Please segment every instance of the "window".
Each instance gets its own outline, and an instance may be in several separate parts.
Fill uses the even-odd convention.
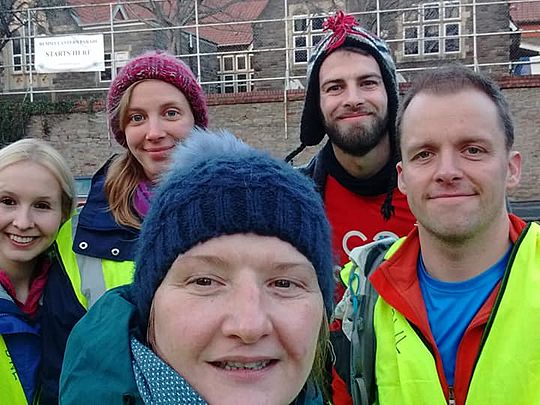
[[[405,50],[405,55],[417,55],[419,52],[419,26],[412,26],[410,27],[405,27],[404,32],[405,40],[404,44]]]
[[[459,28],[459,24],[455,23],[445,24],[445,30],[444,49],[446,53],[459,52],[459,33],[460,35]]]
[[[439,56],[447,54],[460,52],[460,24],[461,14],[459,1],[452,0],[448,1],[425,3],[412,9],[406,10],[403,14],[403,52],[405,56],[423,55],[426,56]]]
[[[253,77],[252,60],[252,54],[242,53],[243,54],[231,55],[225,55],[218,57],[220,65],[220,74],[221,84],[217,90],[221,93],[228,93],[247,92],[252,91],[253,87],[252,82]]]
[[[246,55],[237,55],[236,58],[237,70],[246,70],[247,67],[246,62]]]
[[[411,23],[418,22],[419,20],[419,14],[418,9],[415,9],[411,10],[406,10],[403,15],[404,21],[404,23]]]
[[[424,25],[424,33],[423,50],[424,54],[439,54],[439,25]]]
[[[113,80],[112,73],[112,66],[113,62],[111,59],[111,52],[105,52],[104,54],[105,70],[100,72],[100,82],[107,82]],[[115,52],[115,61],[116,73],[118,73],[122,67],[126,64],[129,59],[129,52],[125,51]]]
[[[293,46],[292,59],[294,65],[307,64],[309,58],[314,47],[323,39],[324,35],[322,32],[323,27],[324,17],[320,16],[298,16],[293,19],[293,24],[292,42]]]
[[[234,71],[234,56],[224,56],[223,59],[223,68],[222,70],[226,72]]]
[[[14,38],[11,40],[12,52],[12,68],[14,73],[30,72],[30,70],[35,71],[34,63],[35,57],[34,41],[33,34],[35,34],[32,29],[34,25],[30,23],[22,26],[15,34]]]
[[[424,4],[423,7],[423,20],[427,22],[430,21],[437,21],[440,19],[439,8],[439,4],[437,3],[433,3],[431,4]]]

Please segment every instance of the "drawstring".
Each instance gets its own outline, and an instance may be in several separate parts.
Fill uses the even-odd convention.
[[[306,145],[303,143],[301,143],[299,147],[298,147],[287,155],[284,159],[286,163],[290,163],[289,162],[306,148]]]

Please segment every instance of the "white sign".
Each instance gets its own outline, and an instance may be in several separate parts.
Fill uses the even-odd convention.
[[[531,58],[530,56],[531,66],[531,73],[529,74],[536,75],[540,74],[540,56],[532,56]]]
[[[94,34],[92,35],[77,35],[46,37],[37,37],[34,39],[35,49],[35,68],[38,73],[73,72],[82,72],[101,71],[105,70],[103,34]]]

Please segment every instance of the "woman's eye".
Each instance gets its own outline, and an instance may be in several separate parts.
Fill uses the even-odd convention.
[[[39,202],[35,204],[35,207],[39,209],[46,210],[51,208],[50,204],[45,202]]]
[[[9,205],[7,206],[15,205],[15,201],[11,198],[5,197],[0,199],[0,203],[4,205]]]
[[[137,123],[143,121],[144,118],[142,114],[131,114],[129,118],[130,121],[133,122]]]
[[[175,118],[179,116],[179,112],[176,110],[167,110],[165,116],[166,114],[167,118]]]

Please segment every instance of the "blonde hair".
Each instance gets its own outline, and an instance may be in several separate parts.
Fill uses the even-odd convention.
[[[26,161],[30,161],[38,164],[44,167],[50,171],[59,183],[61,188],[61,200],[62,224],[69,219],[75,208],[76,202],[76,191],[74,178],[66,162],[57,150],[43,140],[30,138],[17,141],[7,146],[0,150],[0,170],[17,163]]]
[[[328,358],[330,343],[330,337],[329,324],[325,309],[323,307],[323,318],[318,338],[314,361],[308,382],[310,378],[320,390],[323,397],[323,403],[329,403],[331,400],[331,371],[329,374],[328,365]]]
[[[143,168],[127,147],[126,150],[112,161],[106,175],[105,188],[105,194],[109,204],[109,208],[116,222],[121,225],[131,227],[137,229],[141,229],[141,219],[134,212],[132,206],[132,200],[136,189],[141,180],[146,179]],[[132,92],[135,86],[143,81],[137,81],[128,87],[122,96],[120,101],[117,107],[109,112],[113,117],[118,116],[120,129],[124,132],[126,124],[128,108]]]

